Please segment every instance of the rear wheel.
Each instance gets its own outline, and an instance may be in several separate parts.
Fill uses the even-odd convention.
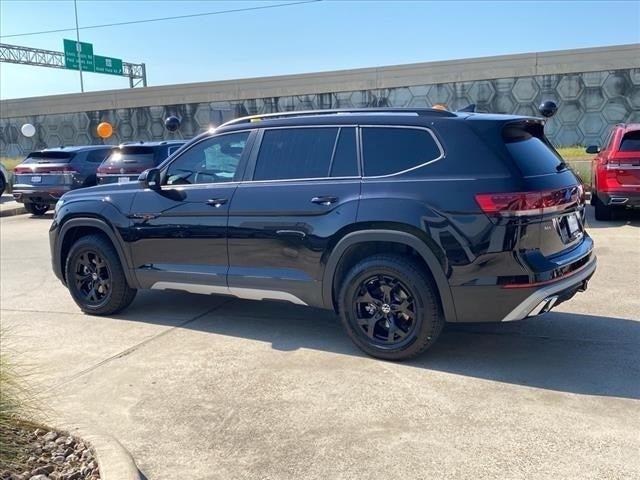
[[[6,185],[7,183],[4,177],[4,175],[0,174],[0,195],[4,194],[5,188],[6,190]]]
[[[592,197],[593,201],[592,203],[595,209],[595,216],[596,220],[601,221],[609,221],[613,219],[613,208],[605,205],[600,199],[597,194],[597,192],[594,192]]]
[[[406,257],[393,255],[376,255],[363,260],[354,266],[345,277],[339,296],[339,309],[343,325],[353,342],[362,350],[372,356],[388,360],[404,360],[418,355],[426,350],[435,342],[442,330],[444,322],[434,285],[425,272]]]
[[[49,209],[49,205],[42,203],[34,203],[28,202],[24,204],[26,210],[30,213],[35,216],[41,216],[45,214]]]
[[[65,268],[65,277],[68,288],[74,300],[85,313],[100,315],[113,314],[127,307],[133,300],[137,291],[128,286],[122,265],[113,246],[103,235],[91,235],[82,238],[72,245],[67,258]]]

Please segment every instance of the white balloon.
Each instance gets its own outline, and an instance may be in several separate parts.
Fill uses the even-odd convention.
[[[22,125],[21,130],[22,134],[26,137],[30,137],[34,136],[36,132],[36,128],[31,124],[29,123],[25,123],[27,124]]]

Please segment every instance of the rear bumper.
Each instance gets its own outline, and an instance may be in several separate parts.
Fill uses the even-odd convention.
[[[579,270],[567,277],[550,284],[544,286],[533,292],[518,305],[507,315],[502,320],[503,322],[510,321],[521,320],[527,317],[532,316],[547,312],[553,307],[569,299],[578,292],[586,290],[587,283],[596,270],[597,260],[594,255],[590,261]]]
[[[497,322],[523,319],[529,316],[542,313],[570,298],[577,292],[586,288],[585,280],[589,279],[595,270],[596,264],[592,240],[585,232],[581,242],[569,251],[550,257],[545,257],[538,251],[531,251],[529,255],[519,257],[526,264],[530,273],[526,276],[506,277],[483,276],[482,270],[488,268],[487,275],[496,274],[496,270],[491,271],[491,265],[479,267],[477,276],[484,279],[483,285],[479,283],[450,286],[455,305],[457,321],[465,323],[482,322]],[[558,297],[553,303],[540,305],[542,301],[554,295]],[[508,282],[501,280],[507,278]]]
[[[612,191],[610,192],[597,192],[598,198],[604,205],[611,206],[631,208],[640,208],[640,193],[627,191],[618,191],[616,192]]]
[[[57,186],[54,188],[48,189],[44,189],[41,187],[26,187],[19,185],[15,185],[12,194],[16,202],[25,203],[30,202],[37,203],[55,204],[61,196],[72,189],[72,187]]]

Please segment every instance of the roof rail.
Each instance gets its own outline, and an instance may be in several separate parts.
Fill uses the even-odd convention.
[[[280,112],[247,116],[231,120],[220,125],[220,127],[237,124],[257,122],[263,120],[283,118],[330,115],[345,114],[373,114],[377,113],[382,114],[428,116],[451,117],[456,117],[454,113],[440,109],[424,108],[399,108],[385,107],[383,108],[366,108],[344,109],[327,109]]]

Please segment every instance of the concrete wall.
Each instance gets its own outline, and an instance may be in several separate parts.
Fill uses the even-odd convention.
[[[453,110],[475,102],[479,111],[537,115],[537,105],[544,100],[555,100],[559,106],[559,112],[547,125],[547,134],[556,145],[599,143],[610,125],[620,122],[640,122],[640,44],[621,46],[525,54],[307,74],[201,83],[8,100],[0,101],[0,156],[19,156],[35,148],[101,142],[94,133],[98,122],[109,121],[115,126],[115,135],[106,142],[115,144],[123,141],[189,138],[204,130],[235,117],[249,114],[311,109],[389,106],[398,107],[426,107],[443,102]],[[183,118],[180,131],[173,134],[164,130],[163,121],[170,114]],[[37,135],[31,139],[24,138],[18,129],[25,123],[37,125]]]

